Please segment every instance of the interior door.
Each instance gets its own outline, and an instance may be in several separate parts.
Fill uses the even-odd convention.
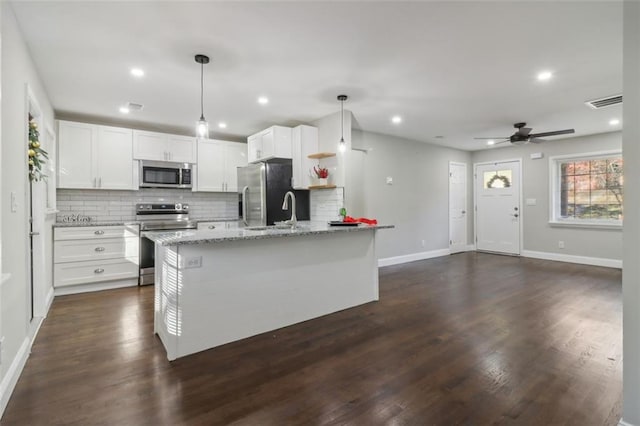
[[[520,255],[520,225],[521,217],[520,194],[520,161],[508,161],[477,165],[475,175],[476,201],[476,228],[477,250],[481,250],[500,253],[516,255]]]
[[[449,167],[449,224],[450,246],[450,253],[456,253],[466,251],[467,239],[467,167],[466,163],[462,163],[450,162]]]

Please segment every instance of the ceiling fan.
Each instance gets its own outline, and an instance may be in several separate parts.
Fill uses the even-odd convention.
[[[473,139],[480,140],[493,140],[495,141],[494,145],[500,144],[508,142],[514,144],[537,143],[546,141],[540,138],[544,137],[575,133],[575,129],[569,129],[537,133],[530,133],[532,129],[527,127],[525,122],[514,123],[514,128],[518,129],[513,135],[505,137],[478,137]]]

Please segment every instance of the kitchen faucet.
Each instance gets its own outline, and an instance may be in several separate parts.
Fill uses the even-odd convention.
[[[292,206],[292,212],[290,220],[285,222],[291,224],[292,228],[296,228],[297,226],[296,209],[296,200],[295,195],[292,191],[288,191],[285,195],[284,197],[284,201],[282,206],[282,210],[287,210],[288,208],[288,198],[291,198]]]

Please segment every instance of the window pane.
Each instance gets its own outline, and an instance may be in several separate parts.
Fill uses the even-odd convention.
[[[506,188],[511,186],[512,172],[511,170],[502,170],[498,171],[489,171],[483,173],[484,189],[491,189]]]
[[[574,175],[575,173],[574,163],[572,162],[561,163],[561,175]]]
[[[575,180],[574,176],[562,176],[561,179],[561,190],[574,190],[575,186]]]
[[[593,174],[597,174],[606,173],[607,169],[607,161],[606,159],[603,159],[599,160],[592,160],[591,163],[591,173]]]
[[[588,192],[590,189],[590,179],[589,175],[579,175],[575,176],[575,190],[578,192]]]
[[[592,204],[590,210],[590,218],[595,219],[607,219],[609,218],[608,207],[606,204]]]
[[[578,175],[588,175],[590,172],[590,161],[581,161],[579,162],[575,162],[575,174]]]
[[[608,176],[606,173],[604,174],[592,174],[591,177],[591,184],[590,186],[592,190],[604,190],[607,188]]]

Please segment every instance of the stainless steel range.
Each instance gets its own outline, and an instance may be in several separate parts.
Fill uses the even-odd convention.
[[[197,228],[197,222],[189,220],[189,205],[180,203],[141,203],[136,205],[136,219],[140,224],[140,268],[139,285],[148,285],[154,283],[155,244],[150,240],[145,237],[145,231],[165,231],[192,229]]]

